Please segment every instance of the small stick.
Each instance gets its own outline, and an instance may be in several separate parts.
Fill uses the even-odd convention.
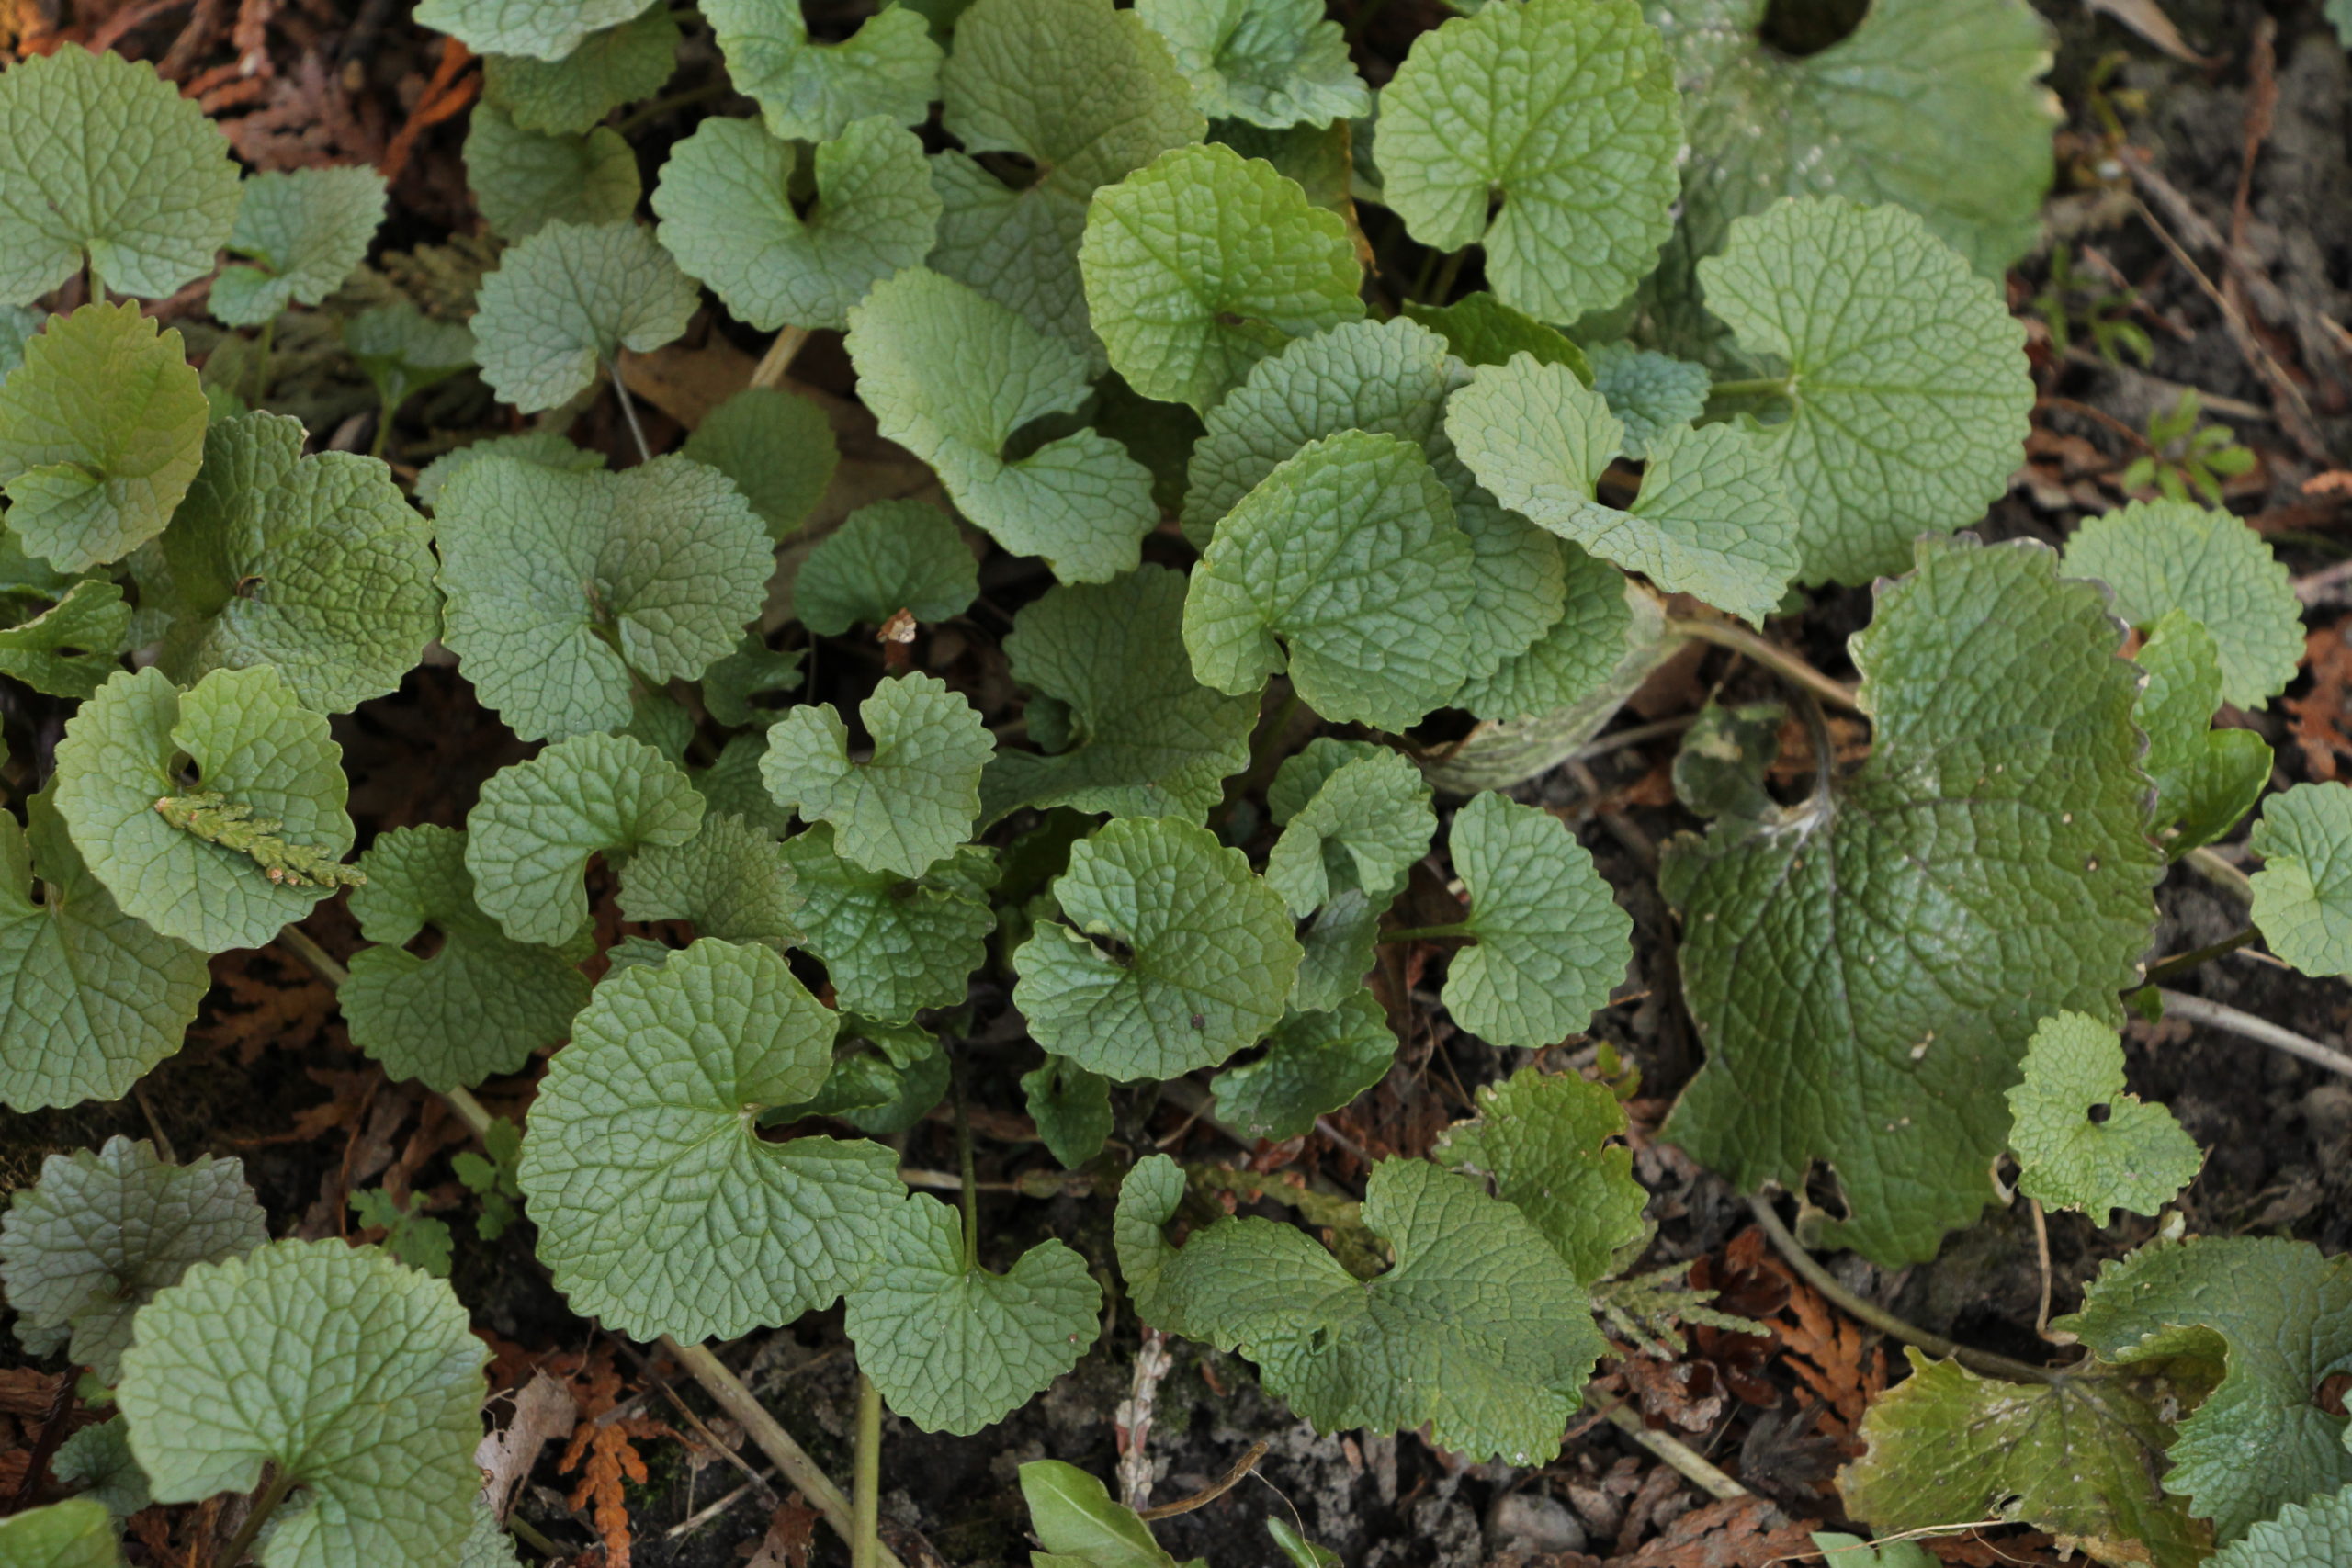
[[[1137,1517],[1146,1521],[1152,1521],[1194,1511],[1216,1500],[1237,1485],[1251,1472],[1269,1450],[1268,1442],[1260,1440],[1253,1443],[1223,1477],[1198,1492],[1182,1500],[1138,1510]]]
[[[2262,1019],[2206,998],[2160,988],[2158,994],[2167,1014],[2177,1015],[2191,1022],[2227,1032],[2271,1047],[2352,1078],[2352,1056]]]
[[[851,1540],[852,1568],[876,1568],[879,1553],[878,1516],[882,1400],[873,1382],[861,1371],[857,1381],[857,1408],[854,1482],[854,1503],[855,1531]]]
[[[1608,1420],[1675,1471],[1719,1502],[1754,1495],[1747,1487],[1671,1435],[1648,1428],[1633,1410],[1621,1401],[1602,1413]]]
[[[2035,1237],[2040,1280],[2035,1330],[2037,1337],[2046,1340],[2052,1286],[2052,1272],[2045,1213],[2038,1201],[2029,1196],[2028,1201]]]
[[[788,324],[779,332],[754,368],[749,383],[750,387],[773,389],[780,387],[786,378],[790,366],[810,336],[809,329]]]
[[[1120,1441],[1121,1452],[1117,1469],[1123,1505],[1138,1512],[1148,1505],[1153,1479],[1148,1447],[1158,1386],[1172,1367],[1172,1355],[1167,1348],[1165,1333],[1147,1327],[1136,1360],[1129,1395],[1118,1404],[1114,1413],[1114,1431]]]

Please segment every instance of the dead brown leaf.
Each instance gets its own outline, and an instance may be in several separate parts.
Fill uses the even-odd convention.
[[[2352,649],[2344,634],[2350,622],[2340,621],[2332,626],[2315,628],[2307,633],[2305,666],[2312,677],[2311,689],[2301,696],[2286,698],[2281,705],[2290,714],[2290,728],[2313,778],[2324,782],[2339,779],[2346,759],[2352,759],[2352,739],[2342,727],[2352,712]]]
[[[513,1398],[506,1426],[485,1436],[475,1451],[475,1463],[484,1473],[484,1495],[503,1522],[518,1487],[532,1470],[548,1441],[571,1436],[577,1421],[577,1406],[565,1384],[543,1370],[535,1371],[527,1384]]]
[[[745,1568],[808,1568],[813,1550],[816,1525],[821,1516],[794,1491],[776,1506],[765,1534]]]
[[[1687,1512],[1632,1556],[1619,1560],[1618,1568],[1758,1568],[1779,1558],[1811,1555],[1815,1551],[1809,1534],[1822,1524],[1819,1520],[1791,1521],[1780,1509],[1763,1498],[1751,1496],[1711,1504]]]

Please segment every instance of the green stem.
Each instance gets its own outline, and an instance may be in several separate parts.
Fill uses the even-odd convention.
[[[389,403],[380,405],[379,421],[370,442],[369,455],[380,460],[385,457],[395,411]]]
[[[851,1540],[852,1568],[875,1568],[879,1560],[878,1509],[882,1400],[872,1381],[861,1371],[857,1388],[858,1399],[853,1498],[854,1530]]]
[[[274,339],[277,317],[273,316],[263,324],[256,340],[257,351],[250,383],[253,389],[250,403],[258,409],[265,401],[269,389],[269,360],[274,348]]]
[[[281,1469],[273,1474],[253,1504],[243,1522],[218,1561],[223,1568],[234,1568],[241,1563],[264,1526],[292,1488],[295,1481],[290,1471]]]
[[[1993,1353],[1974,1350],[1910,1324],[1843,1286],[1789,1232],[1767,1199],[1751,1196],[1747,1201],[1771,1245],[1819,1294],[1860,1321],[1938,1357],[1953,1359],[1979,1374],[2014,1382],[2055,1382],[2064,1375],[2062,1370],[2034,1366]]]
[[[1378,941],[1384,943],[1400,943],[1453,939],[1469,939],[1476,934],[1468,922],[1457,922],[1452,924],[1398,929],[1380,935]]]
[[[1442,306],[1447,301],[1459,277],[1468,254],[1469,247],[1465,245],[1451,254],[1445,260],[1429,293],[1421,298],[1425,303]]]
[[[1862,712],[1854,693],[1798,657],[1744,626],[1720,620],[1669,616],[1664,625],[1669,633],[1706,641],[1742,654],[1795,685],[1807,690],[1834,705],[1850,712]]]
[[[2226,938],[2199,949],[2168,957],[2149,967],[2143,977],[2143,984],[2160,984],[2207,963],[2246,946],[2257,939],[2260,933],[2256,928],[2249,926]]]
[[[1283,741],[1304,704],[1294,686],[1271,721],[1262,724],[1252,738],[1250,767],[1234,784],[1212,820],[1212,826],[1220,826],[1242,799],[1263,789],[1271,783],[1284,758]]]
[[[641,463],[650,463],[652,459],[650,446],[639,419],[633,399],[628,389],[616,360],[609,365],[612,385]]]
[[[1789,387],[1788,377],[1779,377],[1713,382],[1709,391],[1709,400],[1762,396],[1785,396]]]
[[[2219,856],[2209,847],[2201,846],[2189,851],[2182,859],[2191,869],[2244,902],[2251,903],[2254,896],[2250,877],[2240,868]]]
[[[550,1559],[557,1559],[565,1555],[564,1550],[517,1512],[509,1514],[507,1527],[513,1535]]]
[[[616,133],[625,136],[664,114],[723,96],[732,89],[731,84],[722,79],[649,102],[614,124],[612,128]]]
[[[960,1173],[960,1203],[963,1219],[963,1266],[967,1275],[979,1269],[978,1186],[974,1149],[960,1059],[950,1063],[952,1100]]]

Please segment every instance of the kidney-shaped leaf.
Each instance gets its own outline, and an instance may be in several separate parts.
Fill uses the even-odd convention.
[[[2294,678],[2305,652],[2301,607],[2287,572],[2260,535],[2232,513],[2177,501],[2135,502],[2084,522],[2067,542],[2064,558],[2069,575],[2098,579],[2113,589],[2115,612],[2135,627],[2152,628],[2167,614],[2179,611],[2203,626],[2216,644],[2224,700],[2244,707],[2257,707],[2277,694]]]
[[[2304,783],[2269,800],[2254,829],[2250,843],[2267,863],[2253,877],[2253,917],[2273,952],[2305,973],[2323,976],[2352,974],[2352,788],[2339,783]]]
[[[478,54],[522,54],[552,63],[569,57],[592,33],[627,22],[641,9],[641,0],[421,0],[413,14],[416,24],[451,34]]]
[[[217,319],[232,326],[255,326],[271,320],[290,304],[318,305],[339,287],[363,261],[385,213],[386,187],[383,176],[365,164],[258,173],[246,181],[242,204],[226,248],[257,265],[226,266],[214,283],[208,305]]]
[[[831,1302],[863,1279],[903,1196],[892,1153],[876,1143],[810,1136],[777,1144],[758,1137],[756,1111],[810,1099],[831,1073],[836,1019],[795,979],[785,958],[769,949],[704,939],[657,965],[623,968],[602,984],[543,1080],[524,1145],[519,1177],[540,1232],[539,1251],[572,1307],[640,1340],[669,1334],[687,1342],[786,1324]]]
[[[1453,958],[1442,998],[1461,1025],[1498,1044],[1541,1049],[1583,1030],[1626,972],[1632,924],[1567,825],[1551,813],[1490,792],[1480,795],[1454,817],[1449,842],[1454,868],[1469,893],[1471,910],[1461,930],[1477,941]]]
[[[858,710],[873,748],[864,760],[851,759],[848,729],[831,705],[795,706],[771,730],[761,773],[773,799],[811,821],[827,821],[835,828],[835,852],[865,869],[919,876],[968,838],[979,807],[979,779],[995,744],[979,715],[963,696],[934,677],[919,672],[884,679]]]
[[[470,1527],[470,1502],[481,1481],[471,1457],[480,1438],[487,1350],[447,1283],[396,1263],[388,1254],[333,1240],[276,1242],[236,1259],[196,1266],[140,1311],[118,1393],[134,1452],[159,1502],[186,1503],[256,1487],[270,1465],[296,1488],[270,1521],[258,1549],[263,1568],[356,1568],[364,1563],[453,1562]]]
[[[1619,1249],[1643,1238],[1646,1190],[1633,1178],[1631,1149],[1609,1140],[1623,1136],[1627,1123],[1623,1108],[1608,1087],[1572,1074],[1545,1074],[1530,1067],[1478,1091],[1476,1119],[1452,1126],[1430,1153],[1435,1163],[1492,1179],[1496,1195],[1516,1207],[1538,1227],[1579,1280],[1589,1286],[1609,1274]]]
[[[865,116],[884,117],[894,126],[914,125],[923,120],[936,90],[941,51],[920,8],[894,4],[865,18],[848,38],[828,44],[810,39],[801,6],[791,0],[712,0],[707,13],[735,88],[759,102],[769,133],[782,140],[826,141]]]
[[[120,1568],[124,1562],[115,1522],[104,1504],[93,1496],[79,1496],[49,1506],[28,1509],[0,1522],[0,1560],[13,1568]]]
[[[2166,1109],[2125,1093],[2124,1055],[2115,1028],[2081,1013],[2061,1011],[2040,1021],[2022,1063],[2023,1078],[2006,1094],[2015,1120],[2010,1143],[2020,1168],[2018,1189],[2046,1205],[2082,1210],[2101,1228],[2110,1223],[2114,1207],[2153,1217],[2196,1176],[2204,1157],[2197,1144]]]
[[[1195,102],[1211,119],[1236,119],[1268,128],[1363,118],[1371,112],[1371,96],[1354,71],[1340,24],[1327,17],[1317,0],[1138,0],[1136,10],[1168,44],[1176,64],[1192,85]]]
[[[784,843],[803,902],[798,915],[807,934],[799,944],[823,961],[842,1009],[876,1020],[899,1023],[923,1009],[958,1005],[966,999],[967,976],[986,958],[986,940],[997,922],[987,897],[997,873],[987,849],[966,845],[916,878],[863,869],[837,853],[833,828],[820,823]]]
[[[643,354],[683,334],[698,302],[698,292],[648,229],[631,222],[588,225],[554,220],[507,252],[498,268],[482,280],[473,327],[482,377],[501,398],[527,412],[558,407],[591,386],[601,363],[611,364],[623,347]]]

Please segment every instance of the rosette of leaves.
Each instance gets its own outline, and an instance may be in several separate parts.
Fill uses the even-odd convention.
[[[1114,1079],[1163,1078],[1216,1065],[1261,1039],[1281,1021],[1302,953],[1280,896],[1250,871],[1246,859],[1205,829],[1171,818],[1116,818],[1071,848],[1069,867],[1051,886],[1061,919],[1042,921],[1012,957],[1018,977],[1013,1000],[1046,1049]]]
[[[210,672],[183,694],[155,668],[116,675],[76,712],[57,749],[53,802],[84,861],[122,911],[161,933],[209,953],[262,945],[349,877],[337,864],[356,835],[344,808],[347,785],[324,716],[305,706],[274,667]],[[183,827],[165,814],[169,802],[186,802],[198,814]]]
[[[276,1242],[225,1262],[197,1264],[140,1310],[118,1392],[133,1452],[159,1503],[198,1502],[225,1491],[250,1492],[270,1474],[273,1512],[257,1549],[264,1568],[333,1568],[358,1562],[453,1561],[468,1533],[480,1475],[473,1463],[488,1352],[447,1284],[396,1263],[384,1253],[333,1239]]]
[[[309,705],[337,713],[394,690],[441,626],[430,527],[401,495],[381,461],[342,452],[302,456],[303,428],[293,419],[257,412],[216,423],[206,434],[204,467],[159,545],[172,619],[159,663],[176,679],[192,682],[213,670],[271,665]]]
[[[560,738],[617,728],[630,721],[633,673],[653,682],[695,679],[738,647],[744,625],[758,615],[774,560],[767,528],[736,487],[716,469],[680,456],[663,457],[623,472],[566,472],[501,455],[469,465],[441,488],[436,513],[447,612],[445,638],[484,700],[526,739]]]
[[[69,573],[117,560],[163,532],[202,465],[209,407],[196,371],[186,363],[181,338],[128,303],[89,303],[67,316],[54,316],[25,346],[25,361],[0,384],[0,484],[8,498],[7,526],[26,551]]]
[[[0,1256],[18,1338],[31,1349],[63,1343],[71,1359],[110,1385],[119,1375],[121,1355],[131,1342],[134,1314],[193,1265],[241,1256],[268,1241],[266,1215],[246,1186],[240,1160],[200,1158],[185,1167],[163,1161],[149,1143],[115,1136],[98,1150],[48,1156],[37,1181],[12,1193],[5,1221],[0,1219]]]
[[[242,191],[228,141],[198,104],[146,64],[67,43],[51,53],[22,59],[0,77],[0,304],[27,304],[57,288],[86,263],[97,288],[158,299],[210,272],[238,215]]]
[[[1815,1160],[1834,1167],[1849,1214],[1826,1224],[1828,1238],[1885,1262],[1932,1256],[1944,1231],[1971,1222],[1993,1195],[1988,1170],[2010,1134],[2007,1089],[2039,1019],[2060,1009],[2117,1021],[2116,992],[2133,984],[2152,928],[2160,852],[2147,838],[2134,669],[2116,657],[2118,634],[2098,587],[2059,580],[2055,556],[2039,547],[1922,541],[1916,571],[1881,591],[1872,625],[1851,644],[1874,734],[1869,760],[1801,805],[1781,808],[1754,790],[1754,809],[1726,811],[1704,839],[1684,836],[1666,847],[1661,886],[1682,913],[1684,991],[1710,1057],[1669,1116],[1664,1135],[1747,1187],[1773,1179],[1799,1190]]]
[[[785,958],[769,949],[704,939],[657,964],[620,968],[600,986],[543,1081],[524,1144],[520,1178],[540,1231],[539,1253],[574,1308],[638,1338],[735,1337],[755,1326],[782,1325],[829,1303],[864,1278],[905,1196],[891,1151],[873,1143],[807,1135],[778,1145],[757,1136],[756,1111],[810,1099],[831,1071],[835,1020],[793,976]]]
[[[353,955],[337,999],[354,1043],[379,1061],[393,1078],[414,1077],[445,1093],[523,1066],[533,1051],[566,1039],[572,1017],[588,999],[590,986],[577,966],[592,951],[584,938],[557,947],[514,942],[476,904],[464,831],[426,826],[394,829],[379,836],[360,861],[368,884],[354,890],[351,909],[370,946]],[[428,926],[439,934],[439,946],[426,958],[408,947]]]
[[[1158,519],[1149,473],[1117,443],[1089,428],[1056,438],[1015,459],[1007,459],[1007,444],[1017,430],[1046,415],[1073,413],[1091,393],[1084,360],[1067,344],[1036,330],[1012,310],[961,283],[922,268],[910,268],[876,285],[849,311],[846,344],[879,431],[931,465],[961,511],[1012,552],[1041,555],[1064,581],[1102,581],[1138,564],[1141,537]],[[942,378],[936,370],[942,355],[954,355],[958,374]]]
[[[1287,1224],[1252,1217],[1220,1219],[1175,1247],[1164,1234],[1185,1191],[1182,1169],[1163,1155],[1140,1162],[1123,1183],[1115,1235],[1121,1269],[1139,1314],[1151,1325],[1243,1354],[1256,1363],[1267,1388],[1322,1431],[1361,1427],[1385,1433],[1428,1425],[1433,1441],[1453,1451],[1522,1464],[1546,1462],[1605,1343],[1591,1322],[1589,1297],[1531,1219],[1471,1179],[1421,1161],[1393,1159],[1376,1163],[1367,1185],[1363,1223],[1394,1250],[1394,1266],[1369,1280],[1358,1280],[1306,1234]]]
[[[933,166],[944,204],[933,268],[978,290],[1077,354],[1091,376],[1108,363],[1089,320],[1078,254],[1093,195],[1168,150],[1201,141],[1208,126],[1163,42],[1139,15],[1105,0],[976,0],[957,21],[954,51],[942,72],[943,125],[964,150],[939,153]],[[1009,184],[979,161],[990,153],[1012,153],[1035,165],[1036,179]]]

